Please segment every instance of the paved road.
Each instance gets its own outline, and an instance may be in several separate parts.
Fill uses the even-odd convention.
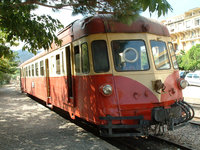
[[[2,88],[0,88],[0,150],[69,150],[105,150],[109,149],[113,150],[118,149],[111,145],[95,136],[58,115],[54,112],[41,105],[28,97],[24,94],[22,94],[13,87],[13,85],[9,85]]]
[[[187,86],[189,87],[185,87],[187,88],[183,90],[183,96],[184,96],[186,101],[191,103],[195,103],[200,104],[200,87],[198,86]]]

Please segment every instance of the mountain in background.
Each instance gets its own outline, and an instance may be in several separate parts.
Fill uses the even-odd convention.
[[[19,57],[20,58],[15,59],[21,62],[18,64],[21,64],[27,60],[35,56],[34,54],[27,51],[17,50],[18,51],[14,51],[12,52],[17,52]],[[38,51],[37,54],[43,51],[41,50],[42,51]]]

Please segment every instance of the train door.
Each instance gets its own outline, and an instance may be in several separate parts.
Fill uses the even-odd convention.
[[[46,100],[47,105],[51,105],[51,101],[50,90],[50,86],[49,73],[49,60],[47,59],[45,59],[45,63],[46,73],[46,82],[47,96],[47,102]]]
[[[66,60],[66,66],[67,74],[67,78],[66,83],[67,81],[68,96],[67,104],[71,106],[74,106],[75,105],[74,100],[74,90],[72,73],[73,73],[72,63],[70,62],[72,62],[71,57],[72,59],[71,55],[70,46],[69,46],[65,48]]]

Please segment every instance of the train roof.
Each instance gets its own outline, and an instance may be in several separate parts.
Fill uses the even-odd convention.
[[[145,32],[162,36],[170,36],[170,35],[166,26],[161,23],[154,20],[150,19],[140,16],[134,21],[129,25],[122,23],[114,19],[113,18],[111,15],[95,15],[97,16],[89,17],[85,18],[81,20],[77,20],[71,24],[61,31],[59,32],[58,36],[62,36],[63,33],[67,30],[72,29],[71,37],[72,36],[73,36],[73,40],[76,40],[84,36],[91,35],[89,34],[104,33],[141,33]]]
[[[88,17],[80,20],[77,20],[70,24],[58,33],[58,38],[62,40],[62,46],[63,46],[73,41],[92,34],[105,33],[146,33],[155,34],[161,36],[166,36],[170,37],[169,31],[168,30],[166,26],[157,21],[140,16],[134,21],[129,25],[120,22],[116,20],[110,15],[96,15],[92,17]],[[23,66],[45,55],[50,52],[59,48],[55,43],[52,43],[51,48],[48,52],[45,52],[38,55],[34,57],[19,66]]]

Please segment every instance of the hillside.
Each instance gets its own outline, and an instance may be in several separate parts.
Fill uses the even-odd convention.
[[[18,50],[13,52],[17,52],[19,57],[19,58],[16,59],[20,61],[20,64],[33,57],[34,56],[36,56],[34,54],[27,51]],[[39,54],[41,51],[38,51]]]

